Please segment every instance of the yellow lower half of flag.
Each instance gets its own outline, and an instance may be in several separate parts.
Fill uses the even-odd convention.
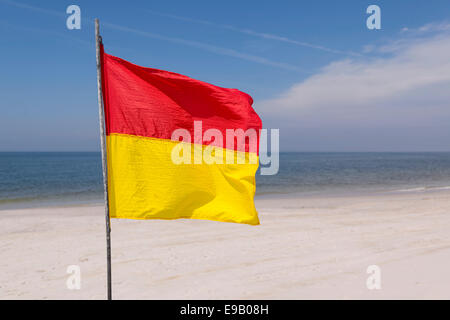
[[[109,209],[111,218],[148,219],[174,219],[183,218],[202,219],[229,222],[243,223],[255,225],[259,224],[258,216],[254,205],[255,183],[255,175],[259,162],[242,164],[238,163],[210,164],[185,163],[175,164],[172,158],[173,148],[180,143],[169,140],[118,134],[112,134],[107,137],[108,177]],[[239,152],[218,148],[221,152],[234,154],[236,160],[239,156]],[[199,147],[204,151],[207,146],[192,145],[192,156]],[[243,154],[248,160],[249,154],[241,152],[241,159]],[[252,154],[254,159],[258,160],[256,155]]]

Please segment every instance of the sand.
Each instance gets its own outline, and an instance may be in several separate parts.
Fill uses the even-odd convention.
[[[450,299],[450,191],[352,196],[325,196],[271,199],[256,199],[262,225],[254,226],[196,220],[157,221],[114,220],[112,225],[113,298],[120,299]],[[102,206],[75,206],[70,207],[21,209],[0,211],[0,299],[105,299],[106,268],[104,212]],[[81,290],[68,290],[66,282],[69,276],[66,269],[71,265],[79,265],[81,273]],[[366,272],[369,265],[377,265],[381,271],[381,289],[368,290],[366,281],[369,276]]]

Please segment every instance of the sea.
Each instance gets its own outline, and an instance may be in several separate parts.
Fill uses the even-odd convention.
[[[349,152],[286,152],[279,155],[279,172],[275,175],[261,175],[258,169],[256,177],[256,197],[269,197],[327,195],[347,195],[398,192],[417,192],[450,189],[450,152],[405,153]],[[101,157],[100,152],[0,152],[0,210],[41,206],[51,206],[89,204],[101,204],[103,200]]]

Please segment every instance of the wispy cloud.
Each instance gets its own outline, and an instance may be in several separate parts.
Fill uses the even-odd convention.
[[[233,49],[216,46],[206,43],[168,36],[163,35],[140,30],[116,24],[106,22],[102,21],[102,26],[123,32],[127,32],[146,37],[196,48],[206,51],[221,55],[228,56],[265,65],[292,71],[307,73],[309,72],[297,66],[282,62],[275,61],[262,57],[241,52]],[[51,15],[64,17],[65,13],[57,11],[38,7],[30,5],[9,0],[0,0],[0,3],[2,3],[20,8]],[[92,23],[92,18],[87,20]]]
[[[449,150],[450,132],[450,89],[450,34],[446,32],[438,32],[419,39],[397,39],[402,44],[396,47],[389,56],[373,59],[353,61],[347,59],[333,62],[314,75],[294,85],[274,99],[256,102],[255,107],[261,112],[267,126],[281,127],[285,139],[300,148],[314,149],[314,145],[326,150],[346,149],[373,150]]]
[[[2,3],[19,8],[30,10],[50,15],[56,16],[65,17],[65,13],[59,11],[42,8],[27,4],[9,0],[0,0],[0,3]]]
[[[367,45],[363,50],[367,52],[371,52],[373,54],[390,54],[406,50],[414,44],[419,44],[432,38],[433,37],[441,37],[450,35],[450,22],[446,21],[442,21],[440,22],[433,22],[417,27],[403,27],[399,32],[399,37],[392,38],[388,40],[385,39],[383,43],[376,45],[375,44]]]
[[[412,33],[416,35],[421,34],[433,32],[443,32],[450,31],[450,22],[446,21],[442,21],[440,22],[434,22],[426,24],[417,28],[411,28],[405,27],[401,29],[402,34],[404,32]]]
[[[283,36],[273,34],[269,33],[258,32],[250,29],[236,27],[231,25],[219,24],[208,21],[196,19],[169,14],[152,11],[148,11],[149,13],[182,21],[214,27],[228,30],[248,35],[265,39],[278,41],[323,51],[338,54],[352,56],[363,56],[359,53],[339,50],[319,45],[293,39]]]
[[[201,42],[188,40],[174,37],[170,37],[145,31],[106,22],[102,22],[102,26],[120,31],[132,33],[146,37],[165,41],[184,45],[201,49],[207,51],[222,55],[229,56],[253,62],[265,65],[271,66],[288,70],[310,73],[296,66],[289,64],[270,60],[259,56],[243,53],[232,49],[215,46]]]
[[[95,43],[93,38],[92,41],[88,41],[70,36],[65,33],[60,32],[56,32],[52,30],[40,29],[41,28],[31,27],[27,27],[20,25],[12,24],[4,20],[0,19],[0,27],[4,27],[8,29],[12,29],[11,28],[27,32],[34,33],[44,34],[52,36],[60,37],[60,38],[68,40],[70,42],[76,42],[76,43],[91,47],[95,46]]]

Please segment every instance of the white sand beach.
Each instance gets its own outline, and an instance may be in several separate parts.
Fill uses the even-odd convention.
[[[450,299],[450,191],[435,192],[418,192],[345,197],[309,197],[274,199],[260,199],[256,201],[261,216],[261,226],[253,226],[197,220],[160,221],[112,220],[113,298],[118,299],[392,299]],[[102,206],[76,206],[72,207],[23,209],[0,211],[0,299],[105,299],[106,272],[104,212]],[[81,290],[69,290],[65,284],[69,276],[66,272],[68,265],[79,265],[81,269]],[[366,284],[368,265],[378,265],[381,269],[381,290],[368,290]]]

